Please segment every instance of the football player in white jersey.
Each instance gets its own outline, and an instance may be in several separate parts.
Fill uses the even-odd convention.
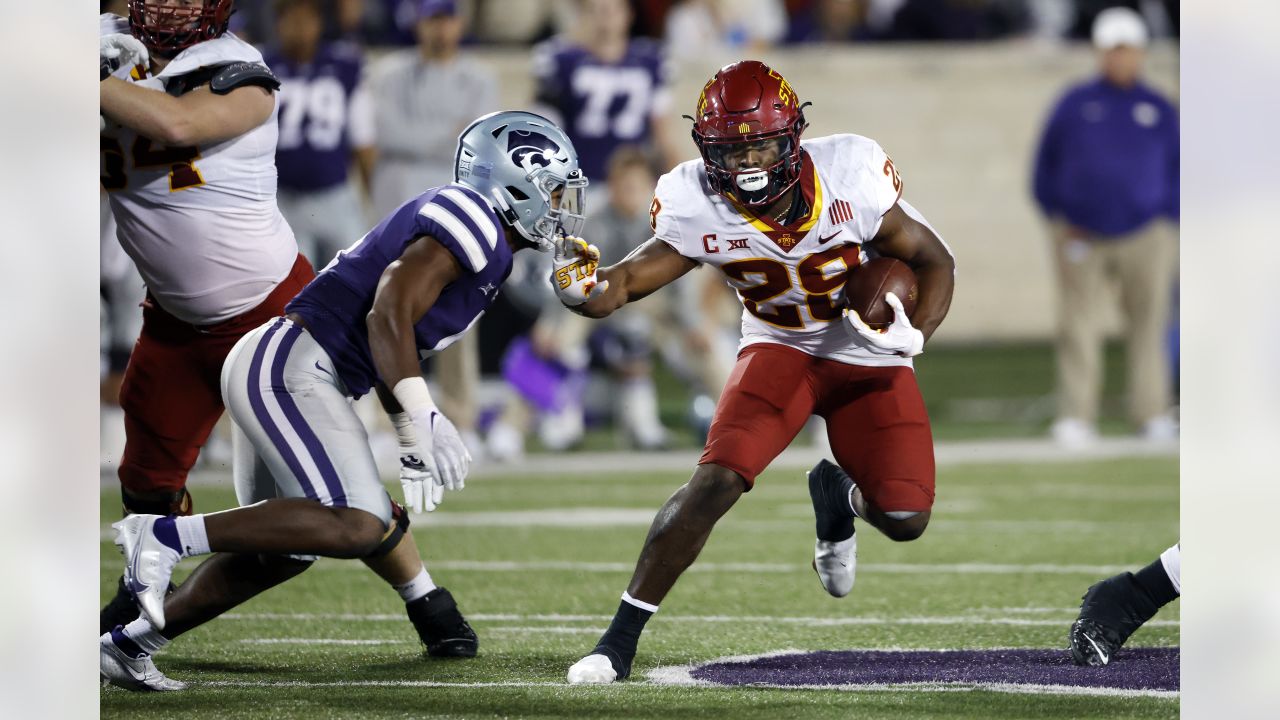
[[[118,470],[126,514],[191,515],[191,498],[185,487],[187,475],[224,408],[219,378],[227,355],[242,336],[284,313],[285,306],[315,275],[276,204],[277,82],[255,48],[226,31],[234,0],[130,0],[127,17],[100,15],[101,183],[108,193],[121,244],[136,264],[147,287],[142,330],[126,369],[120,396],[126,423],[126,447]],[[430,589],[417,580],[426,573],[402,508],[392,502],[395,520],[367,565],[400,591],[419,637],[431,648],[435,621],[413,610]],[[277,583],[301,571],[305,564],[253,555],[225,555],[217,560],[249,578],[271,574]],[[138,610],[121,580],[117,595],[100,614],[100,631],[106,634],[138,617]],[[200,598],[207,605],[233,605],[244,599],[241,588],[223,587],[224,596]],[[140,689],[179,689],[157,673],[138,685]]]
[[[836,135],[800,142],[806,123],[797,93],[778,72],[755,60],[724,66],[705,86],[697,104],[693,135],[703,158],[681,164],[659,180],[650,212],[655,236],[618,264],[597,271],[598,253],[579,239],[564,242],[551,280],[563,303],[583,315],[599,318],[666,285],[703,263],[720,269],[743,303],[742,339],[737,363],[720,399],[703,454],[691,480],[673,494],[655,518],[615,618],[595,649],[568,670],[570,683],[608,683],[628,677],[642,627],[683,572],[694,561],[715,524],[814,414],[825,418],[836,464],[823,460],[808,474],[818,528],[813,565],[826,592],[840,598],[852,589],[856,552],[853,517],[861,518],[895,541],[911,541],[925,532],[934,496],[934,455],[929,421],[911,363],[946,315],[952,297],[955,264],[951,252],[920,214],[901,199],[902,181],[893,163],[875,141],[856,135]],[[889,327],[880,333],[843,309],[846,274],[868,256],[900,258],[914,270],[920,289],[915,313],[909,318],[891,293],[885,300],[898,311]]]

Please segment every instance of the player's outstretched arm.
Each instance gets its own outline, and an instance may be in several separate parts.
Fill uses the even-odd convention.
[[[696,262],[680,254],[667,243],[655,236],[638,247],[617,264],[594,272],[596,289],[587,288],[586,301],[574,304],[567,300],[562,283],[557,284],[557,292],[564,304],[576,313],[593,318],[603,318],[629,302],[638,300],[674,281],[697,266]],[[576,267],[570,266],[570,273],[576,272]],[[557,277],[553,274],[552,283],[557,283]],[[570,280],[577,280],[571,273]],[[589,266],[589,259],[583,259]]]
[[[907,263],[917,276],[919,296],[911,324],[923,334],[924,341],[928,340],[947,314],[951,303],[954,286],[955,261],[950,251],[938,236],[925,224],[912,217],[899,204],[895,204],[883,217],[879,231],[868,245],[879,254],[896,258]]]
[[[163,92],[138,86],[114,77],[110,77],[100,82],[100,107],[103,115],[156,142],[169,146],[189,146],[221,141],[239,136],[259,126],[270,117],[275,101],[272,93],[263,87],[252,85],[239,87],[225,94],[213,93],[207,85],[175,98]]]

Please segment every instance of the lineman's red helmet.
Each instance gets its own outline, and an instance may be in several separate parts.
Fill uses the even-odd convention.
[[[198,43],[218,37],[226,32],[235,0],[130,0],[128,5],[130,32],[146,46],[151,53],[161,57],[173,57],[184,49]]]
[[[789,83],[776,71],[759,61],[740,61],[720,69],[703,88],[694,117],[693,138],[702,155],[710,185],[717,192],[747,205],[756,206],[774,201],[794,185],[800,176],[802,164],[800,137],[807,125],[798,96]],[[754,144],[776,142],[777,160],[766,167],[735,167],[725,160],[732,152]]]

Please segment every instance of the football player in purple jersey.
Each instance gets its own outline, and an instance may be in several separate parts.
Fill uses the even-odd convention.
[[[280,80],[279,139],[276,152],[278,175],[277,202],[295,234],[300,248],[316,267],[323,266],[364,229],[361,201],[348,175],[354,160],[361,191],[368,196],[374,159],[374,111],[371,96],[362,84],[363,60],[361,49],[352,43],[323,41],[324,21],[322,0],[280,0],[274,5],[278,42],[264,49],[264,60]]]
[[[538,108],[561,124],[581,154],[584,172],[589,177],[604,178],[612,152],[624,145],[640,145],[658,155],[663,172],[680,160],[666,117],[671,106],[668,86],[670,73],[660,44],[653,39],[628,37],[633,13],[626,0],[577,0],[578,22],[570,36],[555,37],[535,47],[533,56],[536,85],[535,98]]]
[[[381,483],[365,431],[350,402],[375,388],[398,431],[405,504],[415,512],[436,507],[445,488],[459,491],[464,484],[471,459],[452,422],[439,411],[421,374],[419,362],[457,340],[487,310],[510,271],[513,253],[522,248],[554,249],[557,239],[581,233],[586,182],[570,139],[549,120],[527,112],[498,112],[479,118],[459,136],[453,183],[431,189],[407,201],[332,261],[286,308],[286,314],[248,333],[230,353],[222,373],[222,393],[236,425],[234,480],[241,508],[186,517],[132,514],[113,526],[126,561],[125,584],[144,612],[139,619],[100,637],[100,668],[103,679],[134,690],[182,689],[157,670],[150,656],[174,638],[305,570],[317,556],[367,559],[396,532],[392,503]],[[420,610],[438,629],[433,655],[474,656],[478,642],[449,592],[433,583],[424,565],[410,583],[417,592],[429,587]],[[173,570],[181,558],[212,553],[171,596],[164,593]]]

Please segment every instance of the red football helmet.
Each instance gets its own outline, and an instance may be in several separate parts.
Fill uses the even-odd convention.
[[[722,68],[708,81],[699,97],[692,135],[702,155],[710,185],[718,193],[749,206],[757,206],[773,202],[794,185],[800,176],[802,164],[800,137],[807,125],[799,98],[789,83],[777,72],[760,61],[741,61]],[[749,147],[761,151],[749,156],[753,162],[761,157],[773,160],[764,167],[753,167],[743,161]]]
[[[226,32],[233,7],[234,0],[128,0],[130,33],[142,42],[152,54],[162,57],[173,57],[184,49],[198,43],[219,37]]]

